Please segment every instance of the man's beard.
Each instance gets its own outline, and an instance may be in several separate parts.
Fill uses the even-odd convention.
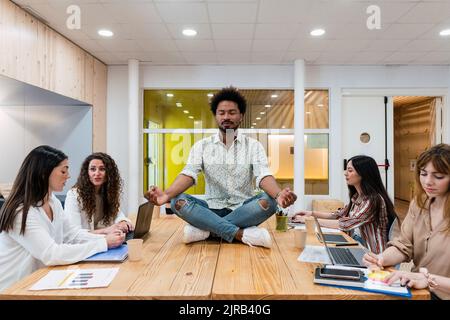
[[[233,131],[233,132],[237,130],[239,126],[239,125],[233,122],[227,122],[230,124],[235,126],[234,128],[228,127],[230,128],[224,128],[223,123],[220,125],[219,126],[219,130],[223,133],[227,133],[228,130]]]

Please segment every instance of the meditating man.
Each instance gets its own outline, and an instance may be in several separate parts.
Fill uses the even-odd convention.
[[[269,233],[266,228],[256,227],[276,212],[277,204],[284,208],[293,204],[298,197],[288,188],[281,190],[269,169],[265,151],[261,143],[240,133],[238,129],[246,110],[246,100],[237,89],[230,87],[223,89],[215,94],[211,101],[211,110],[215,117],[219,129],[217,134],[203,139],[193,145],[186,166],[167,190],[163,191],[156,186],[152,186],[145,196],[154,204],[161,205],[171,201],[171,208],[177,215],[188,223],[185,227],[183,242],[188,243],[203,240],[214,234],[229,242],[236,239],[251,246],[262,246],[270,248],[272,241]],[[205,200],[182,193],[196,183],[198,175],[202,170],[204,175],[206,184]],[[265,191],[255,195],[254,176],[256,186]]]

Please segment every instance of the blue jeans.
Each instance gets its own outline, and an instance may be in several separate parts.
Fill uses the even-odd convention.
[[[184,193],[179,195],[171,200],[171,208],[175,214],[188,223],[200,229],[208,231],[217,235],[229,242],[232,242],[237,232],[241,228],[245,228],[258,225],[266,220],[276,212],[277,204],[275,200],[267,194],[263,193],[246,200],[243,205],[232,211],[226,208],[222,209],[210,209],[206,201],[194,197]],[[181,200],[185,200],[184,204],[178,203],[179,210],[176,209],[176,203]],[[264,200],[266,203],[263,207],[259,201]]]

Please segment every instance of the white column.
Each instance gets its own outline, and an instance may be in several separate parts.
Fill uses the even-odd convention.
[[[305,190],[304,173],[304,101],[305,79],[305,63],[303,59],[295,61],[294,80],[294,191],[298,198],[295,204],[295,210],[307,208],[304,199]]]
[[[128,185],[128,210],[126,214],[137,213],[140,198],[139,185],[140,178],[139,173],[139,144],[141,131],[139,119],[140,119],[139,108],[139,61],[135,59],[130,59],[128,62],[128,170],[128,181],[123,182]]]

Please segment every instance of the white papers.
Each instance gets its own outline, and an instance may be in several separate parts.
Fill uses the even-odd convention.
[[[302,252],[298,258],[298,261],[304,262],[313,263],[332,264],[329,257],[324,246],[314,246],[306,245]]]
[[[398,281],[398,283],[394,282],[392,285],[388,285],[384,283],[380,282],[373,281],[369,278],[365,283],[364,288],[368,289],[368,290],[386,293],[407,294],[409,292],[407,287],[402,287]]]
[[[322,232],[325,233],[332,233],[339,234],[342,232],[338,229],[335,229],[331,228],[321,227]],[[295,226],[295,229],[305,230],[306,228],[304,224],[303,225],[299,225]],[[316,232],[318,232],[317,227],[316,225]]]
[[[109,285],[119,270],[119,268],[104,268],[100,269],[79,269],[57,270],[53,270],[43,277],[28,290],[41,290],[64,289],[71,289],[105,287]]]

